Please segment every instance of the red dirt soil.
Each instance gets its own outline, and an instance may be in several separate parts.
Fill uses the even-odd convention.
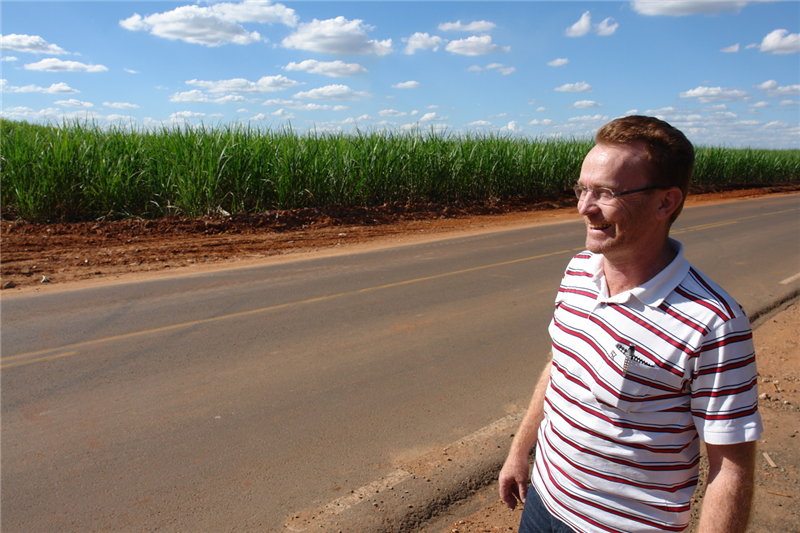
[[[456,233],[484,231],[578,217],[575,211],[576,200],[571,197],[549,197],[532,200],[494,201],[445,205],[387,205],[371,208],[348,208],[339,206],[191,219],[169,218],[148,221],[136,219],[112,222],[34,224],[16,221],[2,221],[0,229],[0,285],[5,293],[51,290],[90,283],[119,281],[165,274],[235,266],[298,257],[302,254],[319,254],[442,237]],[[800,190],[800,186],[778,188],[737,190],[688,196],[687,205]]]

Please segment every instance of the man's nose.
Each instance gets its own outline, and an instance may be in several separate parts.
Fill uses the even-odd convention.
[[[584,215],[595,212],[599,209],[597,202],[594,198],[593,193],[586,191],[578,201],[578,208],[579,214]]]

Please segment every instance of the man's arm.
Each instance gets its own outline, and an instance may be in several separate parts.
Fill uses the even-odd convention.
[[[708,484],[703,502],[699,529],[699,533],[745,533],[748,524],[754,488],[754,474],[756,443],[751,442],[729,445],[706,445],[709,462]]]
[[[535,388],[531,401],[513,441],[507,458],[499,475],[499,490],[501,498],[512,510],[516,507],[518,500],[524,503],[526,499],[529,482],[529,455],[537,441],[539,427],[544,416],[543,409],[545,393],[549,383],[552,360],[545,367]]]

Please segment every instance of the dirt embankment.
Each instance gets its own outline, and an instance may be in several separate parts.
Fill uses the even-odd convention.
[[[310,253],[329,253],[339,250],[439,237],[458,232],[472,232],[576,217],[574,197],[563,196],[510,201],[493,201],[444,205],[387,205],[371,208],[346,208],[341,206],[190,219],[173,218],[147,221],[136,219],[114,222],[36,224],[3,221],[0,230],[0,288],[13,291],[50,290],[79,282],[103,282],[204,269],[268,261]],[[765,194],[800,190],[800,186],[778,188],[737,190],[689,196],[688,204],[758,196]]]

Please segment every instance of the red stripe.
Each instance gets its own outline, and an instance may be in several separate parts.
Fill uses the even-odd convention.
[[[718,308],[695,296],[683,290],[680,286],[675,288],[675,292],[680,295],[696,304],[700,305],[706,308],[714,313],[723,320],[727,321],[728,317],[723,314]]]
[[[712,289],[712,288],[700,274],[700,273],[693,268],[690,267],[690,272],[694,279],[699,283],[720,302],[724,306],[727,313],[730,319],[732,319],[735,317],[735,313],[728,304],[725,298]]]
[[[668,486],[642,482],[616,475],[602,473],[596,470],[585,467],[574,461],[564,454],[559,451],[545,435],[545,439],[549,446],[550,450],[557,454],[561,459],[570,464],[573,469],[578,470],[592,477],[597,477],[609,482],[638,488],[653,491],[657,491],[673,493],[689,488],[695,487],[697,483],[697,474],[680,484]],[[688,502],[686,505],[675,505],[674,508],[683,511],[689,509],[690,505]],[[562,440],[570,444],[572,443],[563,436],[554,431]],[[673,470],[674,469],[655,469],[659,471]],[[686,470],[696,467],[696,462]],[[649,504],[650,507],[662,508]],[[567,475],[562,471],[565,476]]]
[[[695,330],[705,336],[708,332],[708,329],[701,324],[693,321],[672,309],[672,306],[665,301],[658,307],[670,316],[676,319],[681,322],[685,325]]]

